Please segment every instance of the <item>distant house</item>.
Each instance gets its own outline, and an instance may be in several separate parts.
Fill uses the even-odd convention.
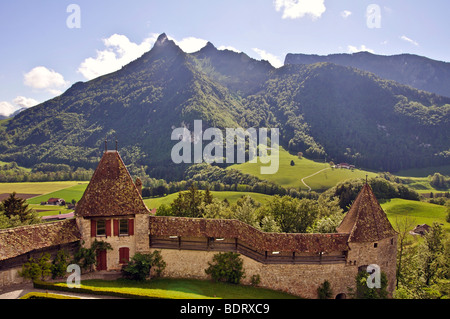
[[[353,169],[356,167],[353,165],[351,165],[347,163],[341,163],[334,166],[337,168]]]
[[[62,206],[66,204],[65,200],[60,198],[49,198],[48,202],[47,200],[47,205],[57,205]]]
[[[425,224],[420,224],[422,225],[417,225],[410,233],[413,235],[418,235],[423,236],[429,231],[431,227],[429,225]]]

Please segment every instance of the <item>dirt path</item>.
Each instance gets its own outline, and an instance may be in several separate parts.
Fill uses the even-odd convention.
[[[326,170],[330,169],[330,167],[323,169],[318,171],[315,173],[301,179],[301,181],[309,190],[310,191],[312,190],[310,186],[306,184],[304,180],[311,177],[316,175]]]

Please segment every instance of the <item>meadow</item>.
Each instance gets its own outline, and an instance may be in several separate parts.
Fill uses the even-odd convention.
[[[414,222],[414,226],[422,224],[432,225],[434,221],[442,224],[445,231],[450,232],[450,223],[446,222],[446,207],[444,206],[423,202],[394,198],[382,204],[381,205],[392,225],[395,225],[397,220],[403,220],[407,218]]]
[[[314,191],[323,191],[334,186],[339,182],[349,179],[356,179],[358,178],[365,179],[367,174],[369,178],[377,176],[377,174],[373,172],[356,169],[352,170],[348,169],[332,169],[329,163],[315,161],[302,157],[301,159],[297,156],[291,154],[281,147],[279,148],[279,168],[276,174],[261,174],[260,169],[263,166],[267,166],[270,164],[262,164],[258,158],[258,163],[245,163],[232,165],[227,169],[236,169],[244,173],[256,176],[261,179],[274,182],[286,188],[294,188],[300,190],[307,191],[310,189],[301,181],[303,180]],[[294,166],[290,165],[293,160]],[[324,170],[317,174],[320,170]]]

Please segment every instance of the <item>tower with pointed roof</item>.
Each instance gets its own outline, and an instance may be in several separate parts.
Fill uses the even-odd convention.
[[[385,213],[376,198],[367,181],[360,192],[340,225],[337,229],[338,233],[348,233],[348,243],[349,249],[347,253],[347,264],[357,267],[360,270],[366,270],[368,265],[374,264],[379,266],[381,271],[387,275],[388,281],[388,290],[391,294],[394,290],[396,275],[397,237],[397,233],[393,228]]]
[[[90,182],[75,211],[76,220],[85,246],[89,248],[94,240],[109,243],[113,249],[97,253],[97,270],[104,270],[119,269],[137,252],[145,252],[149,250],[148,232],[149,226],[149,211],[143,201],[139,189],[140,185],[136,186],[117,151],[108,151],[106,148],[99,164],[92,177]]]

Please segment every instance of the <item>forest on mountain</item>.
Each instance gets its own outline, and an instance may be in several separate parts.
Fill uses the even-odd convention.
[[[242,53],[216,49],[210,42],[197,53],[186,54],[163,33],[149,52],[117,71],[84,83],[78,82],[61,95],[18,114],[14,118],[0,121],[0,160],[30,168],[41,163],[69,165],[73,171],[77,168],[91,169],[95,168],[105,148],[105,139],[108,149],[114,149],[116,139],[121,156],[131,171],[143,171],[150,176],[170,180],[181,180],[190,164],[174,164],[171,160],[171,149],[178,142],[171,139],[173,128],[184,127],[192,130],[194,120],[202,120],[203,131],[209,127],[226,128],[280,128],[280,145],[292,153],[302,152],[308,158],[339,162],[345,162],[373,170],[394,172],[403,169],[442,165],[447,164],[450,154],[450,98],[423,91],[392,81],[380,78],[371,73],[330,63],[319,63],[307,65],[286,65],[277,69],[265,61],[257,61]]]

